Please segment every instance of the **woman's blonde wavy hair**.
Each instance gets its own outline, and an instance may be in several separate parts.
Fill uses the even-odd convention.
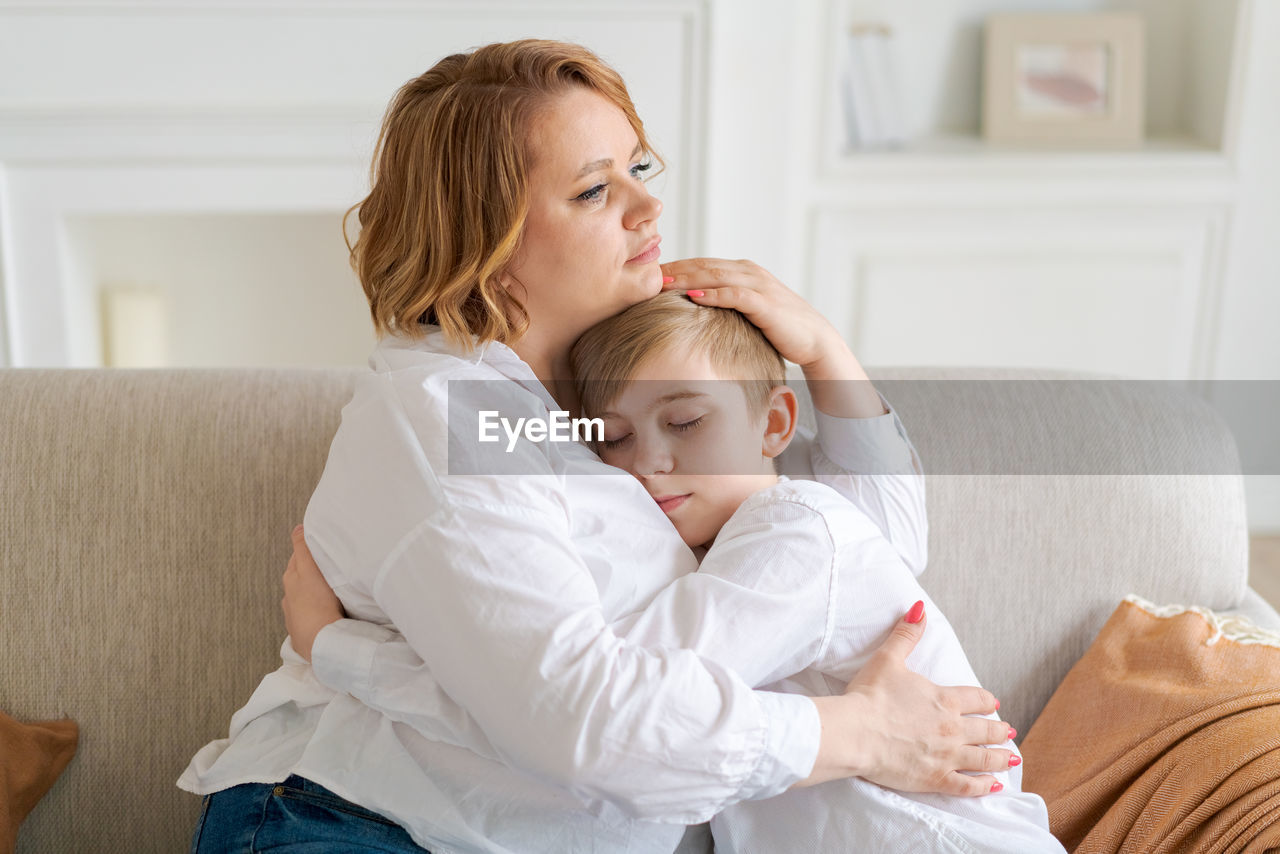
[[[645,153],[661,162],[650,148],[641,123],[621,76],[587,48],[570,43],[531,39],[486,45],[471,52],[450,55],[399,89],[386,111],[371,168],[370,194],[344,214],[343,230],[351,261],[366,295],[376,332],[421,337],[424,323],[438,324],[450,340],[468,350],[477,341],[515,342],[529,326],[526,308],[503,288],[498,279],[518,251],[528,209],[529,129],[532,116],[551,98],[575,86],[590,88],[624,112]],[[357,212],[360,228],[354,245],[347,236],[347,219]]]

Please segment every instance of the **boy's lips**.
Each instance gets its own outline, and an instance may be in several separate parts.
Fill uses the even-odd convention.
[[[660,254],[660,250],[661,236],[657,235],[634,257],[628,259],[627,264],[647,264],[657,260]]]
[[[689,498],[691,494],[656,496],[653,497],[663,511],[668,514],[683,504]]]

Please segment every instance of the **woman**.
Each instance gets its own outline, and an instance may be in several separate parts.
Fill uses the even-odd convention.
[[[645,492],[575,442],[480,443],[475,424],[482,411],[529,420],[578,409],[566,360],[573,340],[594,323],[671,285],[706,303],[740,308],[786,356],[804,368],[820,417],[820,438],[786,470],[821,475],[863,506],[917,571],[923,562],[923,499],[908,443],[831,325],[769,275],[748,262],[688,261],[658,267],[660,205],[641,181],[652,155],[621,78],[586,49],[554,42],[520,41],[449,57],[401,89],[385,116],[370,196],[359,205],[361,230],[353,255],[381,341],[347,409],[305,520],[310,547],[350,617],[317,633],[311,650],[283,645],[283,662],[232,720],[230,736],[198,752],[179,785],[209,796],[194,850],[222,851],[327,839],[336,851],[377,843],[396,850],[541,851],[671,851],[687,823],[705,819],[730,803],[855,774],[897,788],[975,795],[988,791],[995,778],[957,773],[1007,768],[1010,752],[979,747],[1006,740],[1007,724],[963,716],[993,712],[995,699],[980,689],[939,688],[908,672],[903,663],[919,630],[906,622],[843,696],[814,699],[752,691],[739,677],[685,650],[637,648],[621,642],[609,623],[641,611],[667,583],[697,567],[692,555]],[[437,741],[329,686],[373,677],[382,655],[416,655],[431,688],[413,699],[446,739]],[[899,477],[857,477],[867,457]],[[397,685],[365,685],[372,697]],[[392,623],[408,643],[393,643]]]

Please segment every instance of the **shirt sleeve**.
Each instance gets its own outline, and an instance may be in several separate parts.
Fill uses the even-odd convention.
[[[391,647],[386,636],[340,623],[321,632],[314,657],[316,672],[332,688],[348,692],[401,721],[422,723],[424,736],[476,743],[506,764],[569,790],[585,802],[608,800],[634,817],[685,823],[705,820],[729,803],[778,794],[810,773],[820,734],[816,709],[809,699],[753,691],[732,671],[685,648],[645,648],[616,635],[604,620],[595,583],[571,545],[565,517],[551,501],[498,506],[455,500],[420,524],[379,571],[372,595],[407,641],[409,649]],[[445,698],[459,709],[441,712]]]
[[[824,519],[814,510],[796,502],[752,500],[724,529],[697,572],[684,576],[664,589],[643,612],[614,624],[625,641],[646,647],[690,650],[737,673],[753,686],[767,684],[804,669],[821,656],[830,642],[837,588],[833,546]],[[349,693],[394,720],[407,724],[431,738],[466,747],[489,758],[501,758],[471,719],[443,691],[411,647],[391,629],[345,619],[322,630],[313,647],[313,663],[318,677],[326,685]],[[809,738],[780,739],[780,728],[769,735],[776,743],[764,751],[758,776],[762,782],[773,774],[807,773],[817,752],[818,731],[812,727],[799,730]],[[782,699],[780,695],[758,694],[770,706]],[[775,709],[772,715],[791,716],[789,709]]]
[[[913,574],[918,577],[926,568],[928,552],[928,530],[924,473],[920,459],[898,414],[881,395],[887,414],[866,418],[840,418],[815,410],[816,431],[798,430],[792,445],[780,458],[779,472],[795,478],[816,480],[834,489],[866,514],[900,555]]]

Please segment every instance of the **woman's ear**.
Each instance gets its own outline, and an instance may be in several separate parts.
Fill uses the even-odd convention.
[[[795,392],[787,385],[775,386],[770,392],[765,429],[762,446],[762,452],[764,456],[771,459],[777,457],[791,442],[798,423],[798,405]]]

